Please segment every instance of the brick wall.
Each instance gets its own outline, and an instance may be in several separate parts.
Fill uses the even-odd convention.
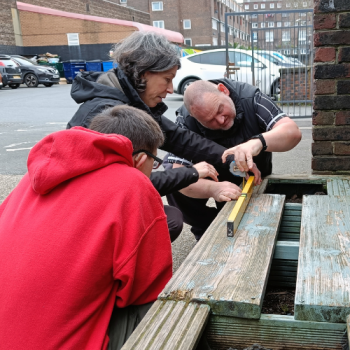
[[[79,37],[80,45],[117,43],[122,39],[130,35],[136,28],[82,20],[34,13],[30,12],[20,11],[20,18],[22,30],[23,46],[49,46],[53,44],[58,45],[68,45],[67,33],[79,33]]]
[[[298,100],[311,100],[312,93],[310,88],[311,82],[311,67],[303,68],[305,67],[301,68],[284,68],[280,69],[281,81],[280,86],[280,90],[281,100],[285,101]]]
[[[133,21],[150,25],[150,17],[149,13],[133,9],[129,7],[125,7],[120,5],[118,0],[110,0],[106,1],[102,0],[53,0],[49,1],[45,0],[22,0],[22,2],[34,5],[70,12],[90,15],[104,17]],[[16,0],[0,0],[0,21],[1,25],[0,38],[0,45],[11,46],[15,46],[14,28],[13,30],[11,8],[16,8]],[[55,46],[55,41],[50,44]]]
[[[315,0],[314,26],[315,64],[314,76],[315,80],[314,108],[313,121],[312,168],[314,173],[350,174],[350,0],[334,0],[334,7],[330,7],[330,0]]]

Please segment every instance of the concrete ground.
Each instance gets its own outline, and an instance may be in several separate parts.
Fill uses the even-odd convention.
[[[67,123],[79,107],[70,97],[71,85],[62,84],[47,88],[41,85],[37,88],[28,88],[23,85],[16,90],[5,88],[0,91],[1,106],[0,125],[0,204],[21,179],[26,170],[26,162],[28,154],[33,145],[49,133],[65,129]],[[303,138],[299,145],[290,152],[274,154],[273,167],[273,174],[306,174],[311,173],[311,118],[294,119],[302,130]],[[196,243],[188,225],[185,224],[182,232],[178,239],[172,244],[174,265],[174,271],[178,268]],[[182,104],[182,96],[174,94],[164,100],[169,108],[165,115],[171,120],[175,121],[175,112]],[[159,149],[158,154],[162,157],[165,153]],[[162,199],[166,204],[166,198]]]

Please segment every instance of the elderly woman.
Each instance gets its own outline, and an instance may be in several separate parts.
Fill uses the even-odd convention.
[[[93,117],[105,109],[116,105],[127,104],[147,112],[158,122],[165,134],[165,142],[161,148],[178,156],[190,160],[194,163],[201,162],[192,168],[169,169],[164,172],[153,172],[150,179],[162,197],[186,187],[195,182],[200,178],[210,177],[217,181],[217,173],[214,167],[201,161],[227,168],[232,159],[228,159],[226,163],[222,163],[221,156],[226,149],[212,141],[206,139],[191,131],[183,129],[162,115],[168,108],[162,101],[169,93],[173,93],[172,81],[180,67],[180,60],[174,47],[163,36],[153,33],[134,32],[120,44],[116,45],[113,56],[119,67],[105,73],[97,72],[84,72],[76,77],[72,87],[71,96],[78,104],[83,103],[68,124],[67,128],[78,126],[88,127]],[[172,241],[182,230],[182,214],[174,207],[165,207]],[[240,195],[240,190],[237,186],[237,195]]]

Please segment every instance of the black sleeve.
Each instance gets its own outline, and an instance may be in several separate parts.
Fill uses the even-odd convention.
[[[229,155],[225,164],[222,163],[222,155],[226,148],[191,131],[183,129],[162,115],[161,126],[165,134],[165,143],[160,148],[168,152],[175,154],[179,157],[182,157],[190,161],[194,164],[204,161],[211,164],[228,170],[230,162],[234,160],[233,155]]]
[[[191,167],[180,167],[182,168],[169,169],[162,171],[152,172],[150,179],[152,183],[161,196],[164,196],[180,190],[198,181],[199,176],[197,170]]]

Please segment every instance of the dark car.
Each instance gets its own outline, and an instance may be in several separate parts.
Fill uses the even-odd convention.
[[[0,73],[0,88],[1,90],[3,86],[2,75],[0,71]]]
[[[23,77],[23,82],[29,87],[37,87],[39,83],[47,87],[50,87],[55,84],[58,84],[60,80],[60,76],[58,71],[55,67],[40,65],[22,56],[16,55],[11,55],[11,58],[18,63],[22,71]]]
[[[18,88],[22,82],[22,74],[21,69],[18,63],[11,59],[11,57],[7,55],[0,55],[0,73],[2,76],[2,81],[3,85],[0,87],[5,87],[7,84],[10,88],[14,89]]]

